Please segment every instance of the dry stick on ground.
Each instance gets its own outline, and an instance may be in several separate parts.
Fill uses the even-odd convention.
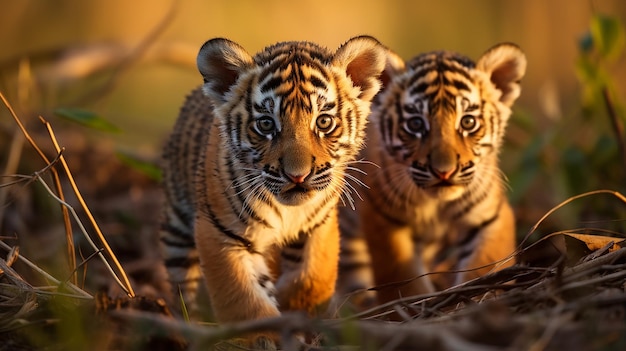
[[[47,280],[57,285],[63,285],[67,287],[79,295],[84,298],[92,298],[91,295],[86,292],[75,285],[71,283],[66,283],[64,284],[40,268],[32,262],[26,258],[19,254],[18,259],[19,260],[41,275]],[[0,247],[6,250],[11,250],[11,247],[2,241],[0,241]]]
[[[552,267],[549,274],[541,274],[544,268],[516,266],[476,279],[466,285],[454,287],[431,295],[425,303],[440,310],[439,314],[431,313],[431,317],[417,319],[409,322],[399,323],[370,320],[341,319],[335,320],[314,320],[297,313],[286,313],[279,317],[212,327],[204,327],[136,311],[113,311],[112,316],[122,322],[128,322],[152,335],[181,335],[192,344],[192,350],[215,345],[225,340],[256,332],[271,331],[286,335],[300,332],[321,334],[333,346],[326,349],[341,350],[353,349],[349,345],[368,345],[370,349],[429,350],[507,350],[514,349],[557,350],[570,341],[593,342],[593,335],[588,336],[589,320],[584,319],[584,313],[591,310],[623,305],[626,301],[621,287],[625,279],[626,247],[612,252],[603,251],[602,256],[595,256],[596,252],[590,253],[591,260],[581,259],[577,265],[563,269],[560,274],[557,267]],[[597,320],[599,336],[620,335],[626,330],[623,322],[615,323],[601,318]],[[492,302],[465,303],[463,296],[477,296],[490,293],[496,290],[502,290],[497,294],[492,294]],[[512,276],[523,274],[525,270],[537,278],[518,284],[508,284]],[[616,294],[597,294],[602,287],[615,288]]]
[[[544,220],[559,209],[564,206],[573,201],[584,197],[601,194],[609,194],[615,196],[625,204],[626,204],[626,197],[620,193],[616,191],[610,190],[596,190],[570,197],[551,209],[539,219],[536,224],[532,227],[517,248],[521,248],[529,238],[535,231]]]
[[[75,194],[98,236],[101,242],[104,246],[105,250],[115,265],[124,282],[121,286],[130,297],[134,297],[135,294],[128,278],[124,270],[116,256],[113,252],[96,222],[92,214],[78,189],[71,172],[62,154],[59,159],[65,171],[66,175]],[[55,148],[58,153],[62,152],[51,126],[44,118],[40,116],[40,119],[46,127]]]
[[[122,289],[126,290],[124,284],[120,281],[112,268],[108,263],[106,259],[102,254],[102,250],[99,249],[91,239],[83,225],[74,209],[67,203],[63,201],[55,195],[42,178],[37,174],[35,176],[53,198],[64,206],[68,208],[78,225],[81,231],[84,235],[89,244],[91,245],[95,252],[101,259],[105,265],[112,275],[114,279]],[[121,267],[115,256],[113,254],[114,262],[118,265],[118,269],[121,269]],[[126,291],[130,297],[134,297],[134,294],[131,289],[130,291]],[[130,287],[128,280],[125,274],[123,276],[125,279],[126,283]],[[110,248],[106,242],[104,241],[106,249],[110,250]]]
[[[61,205],[62,215],[64,222],[66,237],[68,263],[70,271],[74,272],[76,268],[76,259],[70,220],[67,208]],[[30,135],[13,109],[13,108],[0,91],[0,98],[9,111],[13,118],[25,137],[29,142],[33,148],[39,155],[46,164],[52,164]],[[66,200],[62,189],[61,182],[56,168],[52,167],[51,170],[53,179],[57,193],[62,200]],[[77,284],[77,276],[75,273],[71,279],[73,283]]]
[[[24,138],[23,134],[19,133],[14,133],[11,144],[7,161],[3,174],[12,174],[17,173],[17,171],[21,154]],[[8,189],[0,189],[0,204],[6,203],[8,193]],[[3,223],[4,211],[2,207],[0,207],[0,225]]]
[[[30,182],[35,181],[39,181],[50,195],[51,196],[71,212],[78,225],[89,244],[91,245],[95,252],[86,259],[81,265],[86,262],[92,257],[99,256],[102,260],[105,266],[111,273],[117,283],[123,288],[123,284],[117,277],[113,269],[102,254],[102,250],[97,248],[87,233],[80,219],[73,208],[68,204],[60,199],[49,187],[40,175],[53,168],[54,164],[59,161],[61,154],[59,154],[53,161],[40,171],[31,176],[21,175],[15,175],[12,177],[21,178],[23,179],[14,182],[11,184],[15,184],[26,179]],[[57,288],[63,285],[67,286],[68,282],[67,281],[61,282],[52,277],[44,271],[17,253],[15,256],[20,259],[32,269],[39,273],[49,280],[56,284]],[[16,247],[12,248],[0,240],[0,246],[12,253]],[[92,297],[88,294],[84,293],[85,296]],[[73,287],[76,284],[69,284]]]
[[[114,278],[119,282],[120,286],[130,297],[134,297],[135,294],[128,278],[123,268],[119,262],[116,256],[111,249],[84,200],[76,184],[64,158],[51,126],[44,118],[40,117],[41,120],[45,125],[55,148],[58,153],[59,160],[63,166],[74,193],[88,217],[101,242],[104,246],[105,250],[114,263],[124,282],[123,285],[119,280],[116,274],[112,271]],[[58,201],[60,202],[66,224],[66,232],[69,227],[70,233],[67,239],[69,245],[71,245],[71,257],[75,263],[70,267],[72,272],[76,271],[75,256],[75,251],[73,245],[73,237],[71,233],[71,226],[69,223],[69,210],[71,207],[65,202],[57,171],[54,167],[50,167],[54,177],[58,196]],[[11,113],[13,117],[27,139],[45,162],[49,165],[51,164],[48,159],[31,137],[10,105],[0,91],[0,97]],[[90,239],[87,233],[84,232],[86,238]],[[42,185],[47,186],[42,180]],[[104,260],[107,265],[109,264]]]
[[[466,336],[478,335],[484,331],[504,334],[508,338],[502,343],[508,343],[515,339],[515,334],[518,330],[519,323],[515,320],[500,323],[501,315],[495,313],[482,313],[476,309],[473,315],[466,318],[472,319],[472,323],[457,323],[447,326],[419,321],[404,324],[390,322],[355,320],[351,321],[339,320],[319,320],[311,319],[300,313],[286,313],[278,317],[247,321],[234,324],[209,327],[191,324],[143,312],[124,310],[111,312],[112,316],[122,321],[130,322],[139,329],[153,335],[171,335],[175,332],[191,342],[191,350],[199,350],[215,346],[222,342],[252,333],[273,331],[283,335],[292,335],[296,333],[322,333],[331,344],[347,346],[352,345],[369,345],[369,349],[378,349],[386,347],[390,349],[411,350],[502,350],[502,347],[480,344]],[[342,348],[333,345],[333,350]]]

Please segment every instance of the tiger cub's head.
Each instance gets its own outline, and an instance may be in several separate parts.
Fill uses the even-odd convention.
[[[392,165],[380,165],[392,168],[410,178],[413,183],[430,195],[449,200],[459,197],[473,182],[488,181],[501,173],[497,168],[497,154],[501,145],[507,122],[511,112],[510,108],[520,93],[520,81],[526,70],[526,57],[516,45],[504,43],[492,47],[475,62],[466,57],[450,52],[433,52],[422,54],[405,63],[398,57],[391,54],[382,77],[386,89],[376,98],[372,120],[383,147],[380,151],[389,154],[394,161]]]
[[[257,198],[268,200],[270,194],[281,203],[288,205],[298,205],[321,194],[323,198],[347,193],[344,174],[363,144],[364,130],[369,113],[370,101],[380,88],[379,77],[385,65],[387,50],[374,38],[363,36],[350,39],[334,53],[311,42],[284,42],[269,46],[252,57],[240,45],[225,39],[213,39],[203,45],[197,59],[198,67],[204,79],[203,92],[213,103],[215,120],[220,129],[223,148],[229,148],[231,157],[226,161],[232,169],[234,185],[243,191],[253,192]]]

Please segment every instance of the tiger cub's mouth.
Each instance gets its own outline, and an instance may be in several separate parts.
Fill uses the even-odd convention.
[[[443,200],[448,200],[456,198],[462,194],[466,190],[466,185],[460,183],[447,180],[442,180],[424,187],[423,188],[426,193],[433,197]]]
[[[300,184],[291,184],[284,187],[282,191],[276,195],[279,201],[287,205],[299,205],[305,202],[314,196],[316,192],[311,186],[305,183]]]
[[[430,185],[430,187],[436,188],[443,187],[447,187],[456,186],[459,184],[456,184],[448,180],[442,180],[434,184]]]
[[[289,194],[299,194],[297,193],[303,194],[309,192],[311,189],[307,186],[303,184],[295,184],[288,189],[284,190],[283,194],[284,193]]]

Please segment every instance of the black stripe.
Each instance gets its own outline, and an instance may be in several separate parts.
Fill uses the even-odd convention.
[[[340,259],[339,265],[339,269],[344,271],[351,270],[356,270],[370,268],[371,264],[368,262],[349,262],[341,261]]]
[[[275,89],[283,83],[283,81],[282,77],[278,76],[279,77],[273,77],[271,78],[261,86],[261,92],[264,93]]]
[[[163,243],[167,246],[171,247],[186,248],[194,248],[196,244],[192,241],[181,241],[171,240],[171,238],[161,237],[160,240]]]
[[[209,219],[216,229],[225,235],[232,239],[239,241],[246,249],[252,253],[256,252],[254,251],[253,243],[245,238],[238,235],[233,232],[229,229],[222,225],[213,211],[209,203],[207,203],[205,207],[207,215],[208,215]]]
[[[470,90],[468,85],[464,82],[460,80],[454,80],[453,83],[454,87],[459,90],[463,90],[468,91]],[[469,109],[468,110],[469,112]]]
[[[486,187],[482,189],[481,188],[482,192],[477,195],[474,199],[468,198],[468,202],[463,208],[452,215],[452,220],[456,220],[460,218],[470,212],[475,206],[483,201],[488,198],[490,187]],[[469,195],[475,191],[468,190]]]
[[[499,218],[500,210],[503,202],[501,199],[493,216],[487,219],[475,226],[469,229],[466,235],[462,240],[458,242],[458,246],[462,247],[472,242],[481,230],[487,227],[494,222]]]
[[[160,229],[172,235],[173,236],[178,238],[184,241],[189,241],[193,242],[193,233],[189,232],[173,226],[169,223],[162,223]]]
[[[421,82],[409,90],[409,92],[411,95],[415,95],[424,94],[428,87],[431,86],[432,82]]]
[[[310,235],[313,231],[322,225],[330,218],[332,210],[335,207],[331,207],[329,211],[327,211],[324,217],[319,221],[308,228],[303,230],[300,230],[298,234],[300,238]],[[311,212],[313,216],[317,215],[322,208],[325,207],[328,202],[329,201],[324,201],[320,206]],[[311,218],[307,218],[307,221],[311,221]]]
[[[317,77],[312,75],[309,80],[313,86],[320,89],[324,89],[327,87],[327,83],[323,81]]]
[[[295,263],[301,263],[302,261],[302,257],[303,256],[290,254],[283,251],[282,253],[281,251],[281,257],[287,260],[291,261]]]
[[[170,200],[169,203],[170,203],[170,207],[176,217],[177,217],[184,223],[189,226],[191,226],[193,222],[193,214],[182,210],[177,204],[174,204],[174,202]],[[182,199],[177,199],[176,203],[180,203]],[[186,192],[184,190],[180,192]]]
[[[294,249],[299,250],[303,249],[306,243],[306,240],[300,240],[300,239],[298,240],[288,244],[287,247]]]
[[[263,288],[266,289],[271,286],[271,279],[269,275],[263,274],[257,279],[259,285]]]

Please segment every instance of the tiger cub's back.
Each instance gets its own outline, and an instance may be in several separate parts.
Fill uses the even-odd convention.
[[[512,260],[500,263],[512,255],[515,248],[515,230],[513,213],[507,200],[503,177],[498,165],[498,157],[512,105],[521,92],[519,83],[525,72],[526,60],[521,50],[513,44],[499,44],[490,49],[475,62],[459,54],[441,51],[421,54],[406,63],[397,56],[391,55],[383,75],[384,89],[376,98],[372,108],[371,122],[368,128],[368,143],[363,156],[380,167],[371,167],[363,178],[369,189],[363,192],[364,201],[358,204],[358,223],[342,234],[342,249],[340,289],[346,291],[360,287],[387,285],[378,292],[379,301],[384,302],[407,296],[429,292],[446,287],[512,264]],[[426,273],[449,270],[462,272],[420,277]],[[373,278],[367,276],[368,259],[372,260]]]

